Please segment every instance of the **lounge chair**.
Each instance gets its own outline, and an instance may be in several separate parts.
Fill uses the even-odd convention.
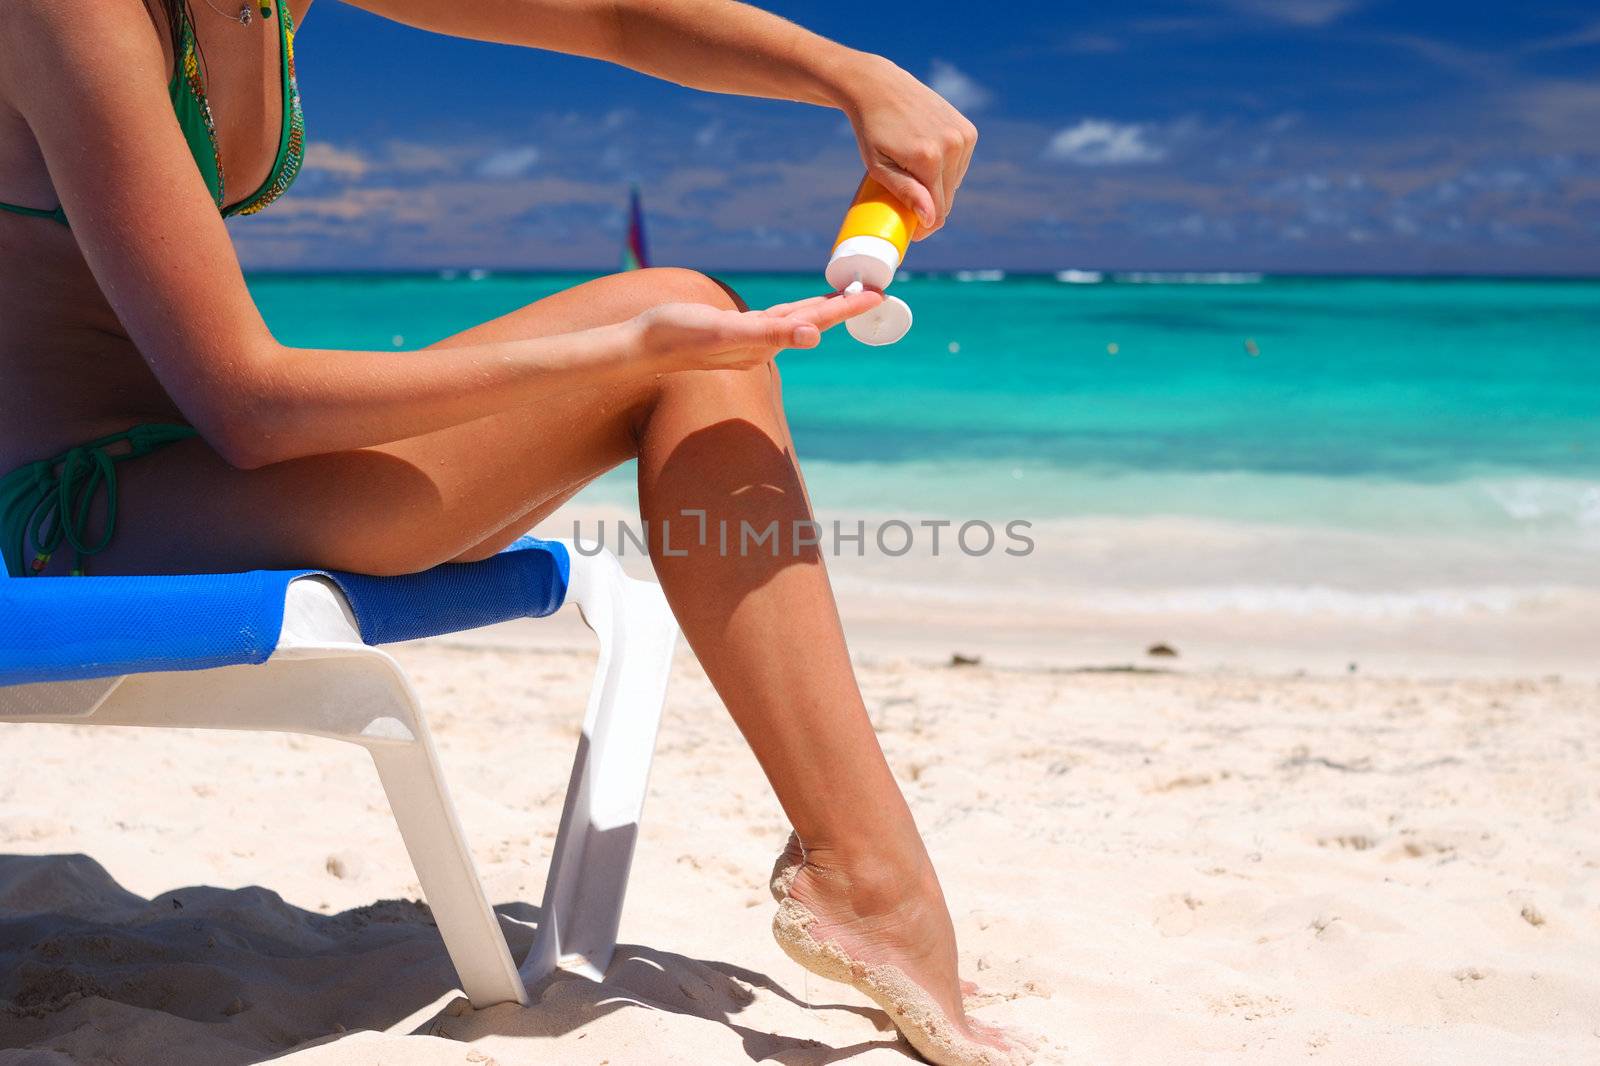
[[[525,537],[491,559],[391,579],[311,570],[182,576],[6,579],[0,570],[0,721],[280,731],[324,736],[362,745],[371,756],[463,990],[475,1007],[528,999],[526,988],[561,966],[599,980],[612,956],[678,627],[657,585],[627,578],[611,553]],[[373,645],[460,631],[513,618],[548,616],[570,600],[600,641],[600,654],[548,876],[536,940],[518,970],[475,870],[416,695],[396,660]]]

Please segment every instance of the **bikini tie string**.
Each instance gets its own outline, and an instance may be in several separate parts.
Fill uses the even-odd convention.
[[[198,435],[192,427],[176,424],[145,424],[73,448],[53,459],[36,465],[40,498],[24,526],[19,556],[26,556],[30,543],[35,552],[29,567],[31,574],[40,575],[64,542],[75,552],[73,576],[83,575],[85,558],[103,552],[111,543],[116,527],[119,499],[117,463],[148,454],[157,447]],[[89,543],[88,525],[95,502],[103,493],[106,511],[98,541]]]
[[[59,457],[60,469],[55,483],[30,515],[25,534],[36,551],[30,567],[35,574],[40,573],[64,542],[73,549],[75,556],[72,572],[74,576],[82,575],[84,559],[105,550],[110,544],[115,527],[118,501],[118,486],[114,459],[101,447],[79,446]],[[88,543],[87,524],[96,498],[102,491],[106,496],[106,512],[102,535],[95,544]]]

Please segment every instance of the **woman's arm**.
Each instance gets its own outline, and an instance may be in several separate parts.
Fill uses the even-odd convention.
[[[869,172],[918,213],[922,224],[919,239],[942,227],[968,166],[977,137],[975,127],[944,100],[887,59],[841,46],[768,12],[729,0],[406,0],[346,0],[352,4],[406,24],[449,35],[543,48],[606,60],[683,85],[711,91],[798,101],[840,108],[850,118]]]
[[[226,460],[244,467],[387,442],[466,422],[548,396],[557,390],[691,368],[741,365],[769,358],[777,348],[814,346],[824,328],[876,302],[846,299],[811,302],[771,314],[669,304],[621,325],[535,340],[406,353],[313,350],[282,347],[269,333],[246,287],[229,235],[188,150],[167,98],[163,49],[141,0],[9,0],[0,6],[0,89],[33,129],[76,240],[100,287],[140,352],[182,413]]]

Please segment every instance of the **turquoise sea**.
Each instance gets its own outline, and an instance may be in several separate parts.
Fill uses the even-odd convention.
[[[1550,539],[1572,546],[1600,542],[1600,281],[1230,277],[1113,279],[1083,285],[1049,277],[985,276],[904,278],[892,289],[916,311],[916,327],[898,346],[868,349],[836,329],[819,349],[781,357],[791,422],[818,505],[827,509],[1035,519],[1170,516],[1366,531]],[[581,280],[586,275],[472,273],[435,276],[255,276],[250,283],[275,333],[284,343],[385,349],[414,348]],[[802,275],[727,275],[754,306],[817,292],[821,279]],[[621,474],[598,486],[599,493],[627,491]]]

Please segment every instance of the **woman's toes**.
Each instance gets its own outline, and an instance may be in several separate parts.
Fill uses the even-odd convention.
[[[1027,1044],[1019,1035],[1005,1028],[986,1024],[969,1017],[967,1024],[974,1037],[983,1042],[1002,1049],[1026,1048]]]
[[[773,932],[787,953],[815,974],[857,987],[887,1012],[905,1038],[929,1061],[944,1066],[1008,1066],[1029,1061],[1031,1055],[1003,1031],[971,1022],[966,1014],[962,996],[979,994],[976,985],[959,979],[952,931],[936,882],[917,873],[891,883],[874,883],[876,877],[810,865],[803,856],[797,866],[786,852],[775,868],[773,888],[781,901]]]

